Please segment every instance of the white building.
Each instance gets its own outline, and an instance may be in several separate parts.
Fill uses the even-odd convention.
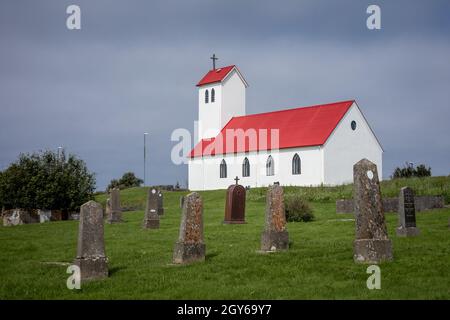
[[[235,182],[235,176],[241,185],[254,187],[267,186],[276,182],[288,186],[335,185],[352,182],[353,178],[353,165],[364,157],[376,164],[381,175],[383,149],[356,102],[352,100],[250,115],[245,114],[245,90],[249,86],[235,65],[211,70],[197,83],[199,98],[199,140],[189,155],[189,190],[200,190],[224,189]]]

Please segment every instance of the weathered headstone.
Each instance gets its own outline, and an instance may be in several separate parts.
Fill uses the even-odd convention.
[[[182,216],[178,240],[175,246],[173,258],[173,263],[178,264],[184,264],[196,261],[204,261],[206,248],[204,243],[203,230],[203,204],[202,199],[198,193],[194,192],[186,196],[184,202],[182,212]]]
[[[3,226],[12,226],[25,224],[40,223],[40,217],[37,210],[31,209],[13,209],[4,211],[2,216],[3,220]]]
[[[420,231],[416,226],[415,208],[414,193],[412,189],[408,187],[404,187],[400,189],[398,208],[399,221],[399,225],[396,231],[398,236],[407,237],[411,237],[419,235]]]
[[[361,160],[353,166],[354,176],[354,196],[353,194],[355,212],[356,226],[356,238],[354,242],[354,258],[355,262],[368,263],[378,263],[382,261],[388,261],[393,259],[392,248],[392,244],[388,237],[381,197],[377,168],[375,164],[366,159]]]
[[[105,207],[105,211],[104,214],[107,219],[111,214],[112,209],[111,208],[111,202],[110,198],[107,198]]]
[[[229,224],[241,224],[245,223],[245,206],[246,192],[245,188],[241,185],[236,184],[234,185],[230,185],[227,190],[225,208],[225,216],[224,223]]]
[[[144,218],[143,225],[144,228],[153,229],[158,229],[160,225],[160,219],[158,213],[158,195],[156,189],[153,188],[148,190],[147,202],[146,206],[146,210]]]
[[[180,208],[183,208],[184,202],[185,200],[185,196],[181,196],[180,199]]]
[[[158,214],[159,216],[164,215],[163,197],[163,193],[160,191],[158,191]]]
[[[280,185],[273,185],[268,188],[266,199],[265,228],[261,237],[261,251],[268,251],[287,250],[289,246],[289,236],[286,227],[286,222],[283,189]]]
[[[122,217],[122,210],[120,204],[120,190],[119,188],[115,188],[111,190],[110,195],[110,211],[107,217],[107,222],[110,223],[118,223],[123,222]]]
[[[52,214],[51,210],[40,210],[39,208],[38,213],[40,221],[40,223],[43,223],[51,221],[51,218]]]
[[[80,267],[81,274],[81,280],[92,280],[106,278],[108,274],[107,258],[105,253],[104,236],[104,229],[103,210],[101,205],[93,201],[89,201],[81,206],[79,226],[78,243],[77,256],[74,263]]]

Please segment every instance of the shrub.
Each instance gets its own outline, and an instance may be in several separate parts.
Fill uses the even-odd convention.
[[[431,168],[426,166],[423,164],[418,165],[415,169],[412,164],[407,163],[405,167],[401,168],[399,167],[395,168],[395,169],[392,175],[392,178],[396,179],[401,178],[422,177],[427,177],[431,176]]]
[[[94,174],[89,172],[84,161],[71,154],[66,157],[64,150],[61,155],[51,151],[44,152],[29,154],[21,154],[16,162],[12,164],[4,171],[0,174],[0,207],[4,206],[7,209],[17,208],[34,209],[78,210],[82,204],[92,199],[94,188],[95,190],[95,179]]]
[[[298,195],[294,194],[285,196],[285,208],[286,220],[289,222],[308,222],[314,220],[314,215],[311,207],[308,202]]]
[[[106,191],[108,192],[112,189],[114,188],[125,189],[135,187],[139,187],[143,182],[143,180],[135,176],[136,175],[132,172],[128,172],[124,174],[123,174],[122,178],[118,179],[120,180],[115,179],[111,180],[110,184],[108,186]]]

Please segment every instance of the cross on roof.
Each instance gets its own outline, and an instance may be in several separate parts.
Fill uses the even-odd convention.
[[[213,60],[213,70],[217,69],[216,68],[215,65],[215,61],[219,59],[215,56],[215,55],[214,53],[212,57],[209,58]]]
[[[237,175],[234,180],[236,181],[236,185],[238,185],[238,181],[240,180]]]

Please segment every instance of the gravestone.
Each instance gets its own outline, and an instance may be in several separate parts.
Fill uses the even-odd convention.
[[[405,237],[411,237],[419,235],[420,231],[416,226],[415,207],[414,193],[412,189],[408,187],[404,187],[400,189],[398,208],[399,221],[399,225],[396,231],[398,236]]]
[[[104,237],[103,210],[101,205],[93,201],[89,201],[81,206],[80,213],[78,240],[77,256],[74,263],[80,267],[81,275],[81,280],[92,280],[106,278],[108,274],[107,258],[105,252]]]
[[[356,226],[356,238],[354,242],[354,258],[355,262],[368,263],[376,264],[382,261],[388,261],[393,259],[392,248],[392,244],[388,237],[381,197],[377,168],[375,164],[366,159],[361,160],[353,166],[354,178],[354,196],[353,194],[355,212]]]
[[[265,228],[261,237],[261,251],[270,251],[287,250],[289,246],[289,236],[286,227],[286,222],[283,189],[280,185],[273,185],[268,188],[266,199]]]
[[[160,223],[160,219],[158,213],[158,194],[156,189],[152,188],[148,190],[146,209],[146,210],[143,223],[143,228],[154,229],[159,229]]]
[[[105,208],[105,212],[104,214],[106,219],[107,218],[111,215],[111,203],[110,198],[107,198]]]
[[[246,192],[245,188],[241,185],[236,184],[230,186],[227,190],[225,208],[225,216],[224,223],[229,224],[241,224],[245,223],[245,206]]]
[[[39,217],[40,221],[40,223],[43,223],[51,221],[51,218],[52,214],[51,210],[43,210],[39,209],[38,212]]]
[[[185,264],[197,261],[204,261],[206,248],[204,243],[203,230],[203,204],[201,196],[198,193],[194,192],[186,196],[184,202],[182,212],[182,216],[179,233],[179,237],[176,243],[173,256],[173,263],[178,264]]]
[[[119,188],[115,188],[111,190],[110,195],[110,211],[107,217],[107,222],[110,223],[118,223],[123,222],[122,217],[122,210],[120,204],[120,190]]]
[[[159,216],[164,215],[163,197],[163,193],[160,191],[158,191],[158,214]]]
[[[180,208],[182,209],[184,204],[185,198],[185,196],[181,196],[180,199]]]

